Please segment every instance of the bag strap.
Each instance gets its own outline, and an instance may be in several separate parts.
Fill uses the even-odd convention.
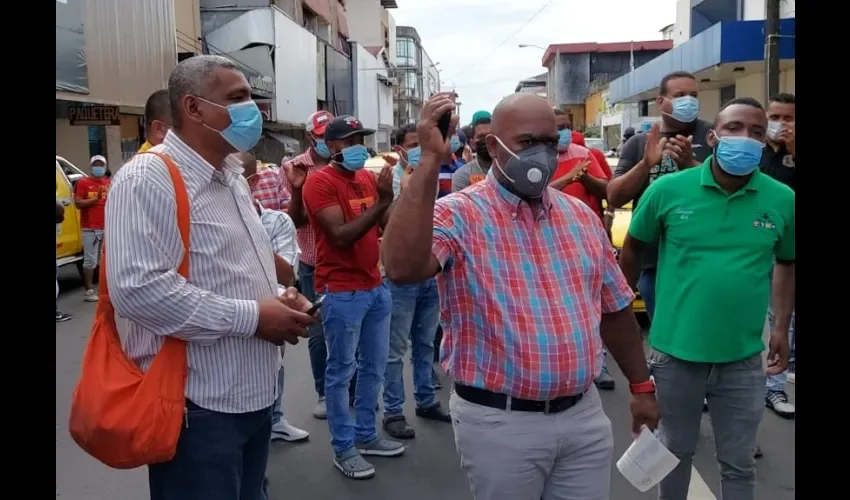
[[[176,165],[171,158],[159,152],[147,151],[139,154],[154,154],[164,161],[174,186],[176,206],[177,223],[184,249],[184,255],[177,269],[178,274],[188,279],[189,267],[190,227],[190,210],[187,190],[183,179]],[[99,278],[102,289],[98,302],[96,316],[102,313],[112,315],[114,311],[109,297],[106,268],[106,244],[107,238],[103,239]]]

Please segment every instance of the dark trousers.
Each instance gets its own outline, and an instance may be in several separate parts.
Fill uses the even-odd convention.
[[[149,466],[150,500],[268,500],[264,481],[267,463],[271,430],[271,407],[253,412],[241,414],[225,414],[204,409],[187,400],[187,423],[181,431],[176,454],[171,461]]]

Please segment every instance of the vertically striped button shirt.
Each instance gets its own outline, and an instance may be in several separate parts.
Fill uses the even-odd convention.
[[[280,366],[280,351],[275,345],[254,337],[258,321],[258,299],[277,294],[276,274],[272,251],[237,162],[229,158],[222,170],[216,170],[170,131],[163,142],[151,150],[169,155],[178,167],[186,184],[190,206],[190,265],[188,282],[175,272],[183,256],[183,248],[177,225],[174,187],[163,161],[154,155],[140,153],[115,173],[106,209],[107,276],[110,296],[118,316],[126,319],[124,350],[143,370],[147,369],[167,335],[187,340],[189,371],[185,397],[204,408],[225,413],[244,413],[270,407],[275,399],[277,373]]]
[[[601,314],[623,310],[633,301],[634,295],[621,272],[599,217],[582,202],[552,189],[546,190],[536,220],[527,204],[498,184],[492,168],[485,180],[437,201],[434,216],[433,253],[443,268],[437,277],[441,301],[441,318],[444,334],[440,360],[453,381],[518,398],[541,401],[581,393],[589,388],[600,368],[602,342],[599,333]]]
[[[314,267],[316,264],[316,243],[314,229],[309,222],[305,220],[304,224],[297,229],[297,241],[301,251],[300,262]],[[310,155],[310,148],[305,152],[282,165],[279,172],[280,178],[280,183],[281,197],[288,196],[291,191],[290,185],[286,173],[286,165],[297,163],[307,165],[307,176],[312,175],[321,168],[314,164]]]

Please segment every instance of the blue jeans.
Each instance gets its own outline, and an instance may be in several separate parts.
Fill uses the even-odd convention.
[[[314,384],[315,389],[319,397],[324,397],[325,393],[325,372],[327,353],[322,323],[317,321],[310,327],[309,332],[308,347],[312,372],[313,372]],[[304,263],[299,263],[298,271],[301,293],[313,303],[316,299],[314,276],[315,267]]]
[[[273,426],[280,422],[283,418],[283,400],[282,402],[284,387],[284,368],[282,364],[277,377],[277,397],[272,407],[272,414],[271,421]]]
[[[271,408],[243,414],[225,414],[204,409],[186,400],[187,424],[181,429],[175,457],[170,461],[149,466],[150,500],[268,500],[264,480],[267,463],[271,430]]]
[[[403,359],[410,341],[412,352],[412,358],[414,389],[414,396],[417,407],[429,408],[435,405],[435,390],[432,377],[432,364],[434,356],[434,343],[440,310],[439,297],[436,282],[433,278],[418,284],[395,285],[385,278],[384,282],[388,285],[392,298],[393,307],[390,325],[389,358],[387,362],[384,389],[384,417],[401,415],[405,399],[403,375],[404,367]]]
[[[390,320],[392,301],[388,287],[382,284],[372,290],[349,292],[326,292],[324,306],[320,309],[328,353],[325,374],[325,389],[327,416],[333,449],[338,455],[354,449],[355,442],[368,442],[377,438],[376,417],[376,407],[388,357]],[[354,406],[356,421],[352,422],[349,412],[349,385],[356,371],[357,377]]]
[[[645,304],[649,320],[652,321],[655,307],[655,295],[656,273],[656,269],[644,269],[641,272],[638,282],[638,290]]]
[[[768,376],[766,383],[766,392],[777,392],[785,390],[785,384],[787,380],[788,371],[787,370],[777,375]],[[789,330],[791,351],[789,362],[795,362],[795,313],[792,313],[792,316]],[[771,333],[775,324],[775,316],[773,308],[771,304],[768,310],[768,320]]]

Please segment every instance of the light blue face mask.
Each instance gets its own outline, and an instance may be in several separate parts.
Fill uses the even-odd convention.
[[[313,147],[314,151],[322,158],[329,158],[331,154],[329,149],[327,145],[323,139],[316,138],[315,141],[316,141]]]
[[[672,112],[669,116],[682,123],[691,123],[697,119],[699,111],[699,101],[696,97],[690,96],[682,96],[671,99],[672,107]]]
[[[356,171],[361,169],[365,166],[365,162],[371,157],[365,145],[353,145],[344,148],[341,152],[343,158],[341,164],[346,169],[350,171]]]
[[[101,177],[105,175],[106,168],[102,166],[92,166],[91,169],[92,176],[97,177]]]
[[[206,127],[217,132],[235,149],[240,152],[246,152],[255,146],[259,140],[262,134],[263,119],[260,110],[253,100],[237,103],[225,106],[197,97],[198,99],[213,105],[227,110],[230,118],[231,123],[223,130],[219,131],[205,124]]]
[[[407,150],[407,163],[410,167],[415,169],[419,165],[421,158],[421,147],[418,146]]]
[[[559,131],[558,150],[562,152],[567,150],[572,141],[572,129],[563,129]]]
[[[764,143],[746,136],[729,136],[719,137],[714,133],[718,140],[714,154],[718,164],[723,171],[733,176],[743,177],[751,174],[759,167],[764,147]]]
[[[459,148],[460,149],[462,145],[460,140],[457,135],[453,135],[450,140],[450,149],[452,153],[456,152]]]

